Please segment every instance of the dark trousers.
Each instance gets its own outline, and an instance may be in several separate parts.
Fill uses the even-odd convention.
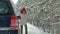
[[[28,34],[27,25],[24,25],[25,27],[25,34]],[[23,26],[22,24],[21,27],[21,34],[23,34]]]

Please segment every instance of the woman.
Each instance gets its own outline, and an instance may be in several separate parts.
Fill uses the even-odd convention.
[[[21,29],[21,34],[23,34],[23,24],[25,27],[25,34],[27,34],[27,19],[26,12],[26,8],[24,7],[22,8],[21,9],[20,13],[21,19],[21,23],[20,21]]]

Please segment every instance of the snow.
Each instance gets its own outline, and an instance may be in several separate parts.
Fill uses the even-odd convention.
[[[28,30],[28,34],[50,34],[46,32],[45,32],[41,29],[39,29],[36,27],[28,23],[27,24]],[[24,32],[23,34],[25,33],[25,29]],[[23,29],[24,29],[24,28],[23,27]]]
[[[17,0],[10,0],[13,1],[14,5],[15,4],[19,1]]]

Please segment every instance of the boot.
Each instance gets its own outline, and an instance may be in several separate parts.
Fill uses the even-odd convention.
[[[21,34],[23,34],[23,25],[21,25]]]
[[[25,34],[28,34],[27,24],[26,26],[25,24]]]

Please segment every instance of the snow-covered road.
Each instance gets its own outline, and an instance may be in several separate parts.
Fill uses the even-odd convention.
[[[42,29],[38,29],[38,28],[28,23],[27,23],[27,26],[28,26],[28,34],[49,34],[50,33],[44,32]],[[25,32],[23,33],[24,34]],[[24,29],[24,28],[23,29]],[[24,30],[25,31],[25,30]]]

